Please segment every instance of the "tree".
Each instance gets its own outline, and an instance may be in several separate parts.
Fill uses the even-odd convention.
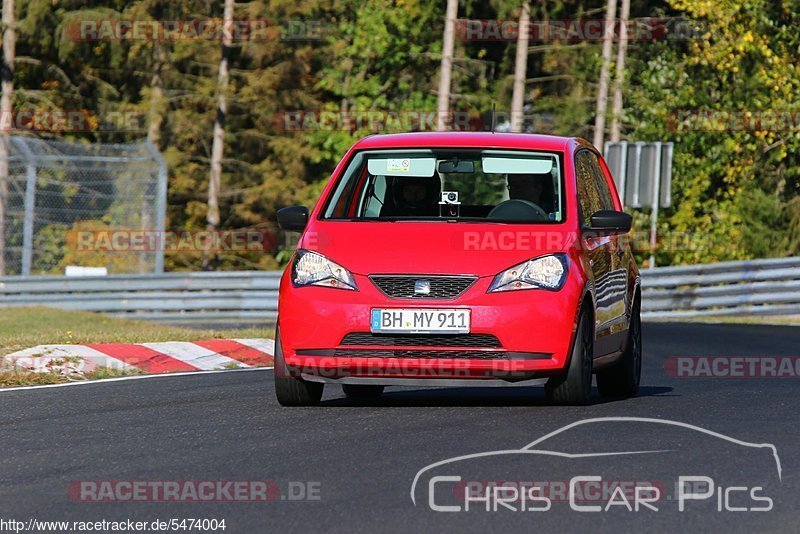
[[[453,64],[453,57],[455,34],[455,25],[458,9],[458,0],[447,0],[447,5],[443,43],[438,94],[437,105],[437,130],[442,131],[446,129],[446,125],[447,117],[450,111],[450,100],[451,80]]]
[[[0,80],[2,92],[0,99],[0,115],[2,115],[2,131],[0,131],[0,277],[6,273],[5,257],[6,249],[5,229],[6,225],[6,204],[8,195],[9,161],[9,137],[5,125],[13,125],[13,105],[14,83],[13,77],[15,57],[16,35],[16,23],[14,9],[14,0],[3,0],[2,27],[2,38],[3,56],[0,68]]]
[[[614,37],[614,20],[616,13],[616,0],[607,0],[606,8],[602,54],[602,61],[598,85],[593,143],[599,150],[603,150],[603,144],[606,116],[611,59]]]
[[[796,70],[798,44],[798,14],[766,0],[673,0],[670,5],[687,19],[695,21],[702,32],[685,41],[668,41],[649,47],[631,68],[637,71],[638,85],[632,86],[630,112],[635,124],[634,138],[644,140],[663,140],[666,135],[676,144],[673,169],[672,208],[665,211],[658,234],[686,237],[675,246],[658,251],[658,264],[697,263],[786,255],[800,239],[790,228],[797,228],[800,213],[791,211],[800,192],[800,141],[794,120],[800,92],[800,78]]]
[[[214,231],[219,227],[220,220],[219,205],[219,197],[222,169],[222,161],[224,148],[225,118],[227,111],[227,104],[226,95],[228,87],[229,69],[229,59],[232,42],[231,32],[224,32],[222,40],[222,51],[218,74],[217,91],[217,107],[213,130],[213,139],[210,166],[210,173],[208,191],[208,201],[207,224],[208,229]],[[225,0],[223,27],[227,29],[232,27],[234,0]]]
[[[626,54],[629,37],[627,33],[627,27],[630,9],[630,0],[622,0],[621,7],[619,43],[618,42],[617,58],[615,68],[616,69],[613,87],[613,99],[612,118],[610,130],[610,138],[611,142],[616,142],[620,141],[621,119],[623,108],[623,90]]]
[[[525,91],[525,85],[527,69],[529,33],[530,29],[530,6],[527,0],[523,2],[519,19],[519,27],[517,43],[511,111],[511,132],[522,132],[523,118],[523,110]]]

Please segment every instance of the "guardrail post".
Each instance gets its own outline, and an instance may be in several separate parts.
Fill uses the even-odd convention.
[[[26,169],[26,185],[24,202],[23,242],[21,265],[21,274],[28,277],[31,273],[32,263],[33,236],[35,217],[35,200],[36,178],[37,172],[36,167],[32,162],[28,162]]]
[[[650,233],[650,244],[651,254],[649,260],[649,269],[655,268],[655,249],[657,245],[657,227],[660,198],[661,174],[661,162],[662,156],[661,143],[656,143],[654,171],[655,175],[653,184],[652,195],[651,224]]]
[[[147,140],[146,147],[158,164],[158,173],[156,199],[156,229],[160,235],[156,241],[158,248],[155,253],[155,273],[159,274],[164,272],[164,240],[166,213],[167,179],[168,179],[167,163],[154,144]]]
[[[24,201],[23,230],[23,238],[20,275],[27,276],[31,274],[32,266],[32,258],[33,240],[35,217],[35,196],[37,172],[34,155],[27,144],[25,139],[17,136],[14,136],[10,138],[25,158],[26,162],[26,185]]]

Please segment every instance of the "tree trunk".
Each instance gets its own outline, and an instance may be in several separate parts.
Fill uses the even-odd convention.
[[[147,137],[148,141],[158,148],[160,143],[161,138],[160,133],[163,122],[164,114],[164,89],[162,72],[167,62],[166,52],[161,43],[155,41],[153,55],[153,75],[151,79],[150,88],[149,111]]]
[[[222,48],[222,55],[219,67],[217,94],[217,107],[213,132],[213,138],[208,195],[207,230],[215,231],[220,223],[219,199],[224,143],[225,121],[227,109],[226,95],[229,78],[229,58],[232,45],[232,33],[227,31],[223,33]],[[234,0],[225,0],[223,22],[225,28],[231,28],[233,23]],[[209,269],[208,256],[204,260],[204,269]]]
[[[596,105],[596,114],[593,144],[598,150],[603,151],[603,145],[608,95],[610,72],[610,66],[612,53],[614,33],[614,18],[616,14],[616,0],[607,0],[605,20],[605,31],[603,41],[601,70],[599,79],[598,90]]]
[[[156,149],[160,150],[161,129],[163,122],[164,91],[162,71],[166,63],[166,53],[161,43],[155,41],[153,53],[153,75],[151,79],[148,116],[147,139]],[[145,194],[142,199],[141,214],[141,228],[146,231],[154,231],[153,209],[157,204],[149,194]],[[157,251],[144,251],[139,254],[139,273],[145,273],[155,268],[149,261],[151,256],[160,253]],[[163,246],[163,242],[159,240],[160,246]],[[152,191],[156,190],[155,184]]]
[[[530,7],[529,2],[525,0],[522,5],[519,21],[519,29],[517,42],[513,88],[511,108],[511,132],[521,132],[523,127],[523,111],[525,91],[526,73],[527,67],[530,18]]]
[[[455,26],[458,9],[458,0],[448,0],[447,2],[445,26],[438,95],[437,104],[437,131],[445,131],[447,122],[446,122],[449,111],[449,106],[455,35]]]
[[[0,82],[2,94],[0,98],[0,109],[3,127],[0,132],[0,276],[6,275],[6,241],[5,237],[6,215],[6,206],[8,194],[8,178],[9,136],[5,126],[8,125],[13,128],[15,123],[13,119],[13,95],[14,91],[13,76],[16,38],[15,31],[15,11],[14,0],[3,0],[2,25],[3,34],[2,38],[3,58],[0,67]]]
[[[617,54],[616,69],[614,83],[612,115],[612,120],[610,130],[610,138],[611,142],[619,142],[621,133],[621,117],[623,109],[623,96],[622,85],[624,81],[624,70],[628,40],[627,29],[627,22],[629,17],[630,7],[630,0],[622,0],[621,4],[620,27],[620,33]]]

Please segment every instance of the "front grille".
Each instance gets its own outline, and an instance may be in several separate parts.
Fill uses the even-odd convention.
[[[507,354],[503,351],[481,351],[459,350],[413,350],[353,349],[345,348],[347,349],[335,349],[333,357],[358,358],[404,358],[427,359],[476,359],[487,360],[508,359]]]
[[[434,276],[416,275],[373,275],[369,277],[380,291],[390,298],[397,299],[433,299],[452,300],[464,293],[477,279],[477,277],[463,276],[444,276],[438,275]],[[429,293],[420,293],[415,291],[416,281],[429,281]]]
[[[398,335],[384,334],[375,334],[367,332],[348,333],[341,341],[341,345],[348,345],[357,346],[361,345],[378,346],[398,346],[459,347],[502,348],[501,343],[496,336],[489,334],[458,334],[452,335],[430,334],[402,334]]]

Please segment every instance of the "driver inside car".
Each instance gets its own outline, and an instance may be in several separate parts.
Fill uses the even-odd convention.
[[[411,177],[395,177],[393,185],[393,206],[387,206],[387,210],[383,211],[381,215],[410,216],[437,216],[440,187],[438,178],[434,177],[429,178]]]
[[[507,180],[510,199],[516,199],[529,201],[534,203],[547,213],[552,211],[552,202],[551,195],[546,192],[547,187],[551,179],[551,174],[508,174]]]

